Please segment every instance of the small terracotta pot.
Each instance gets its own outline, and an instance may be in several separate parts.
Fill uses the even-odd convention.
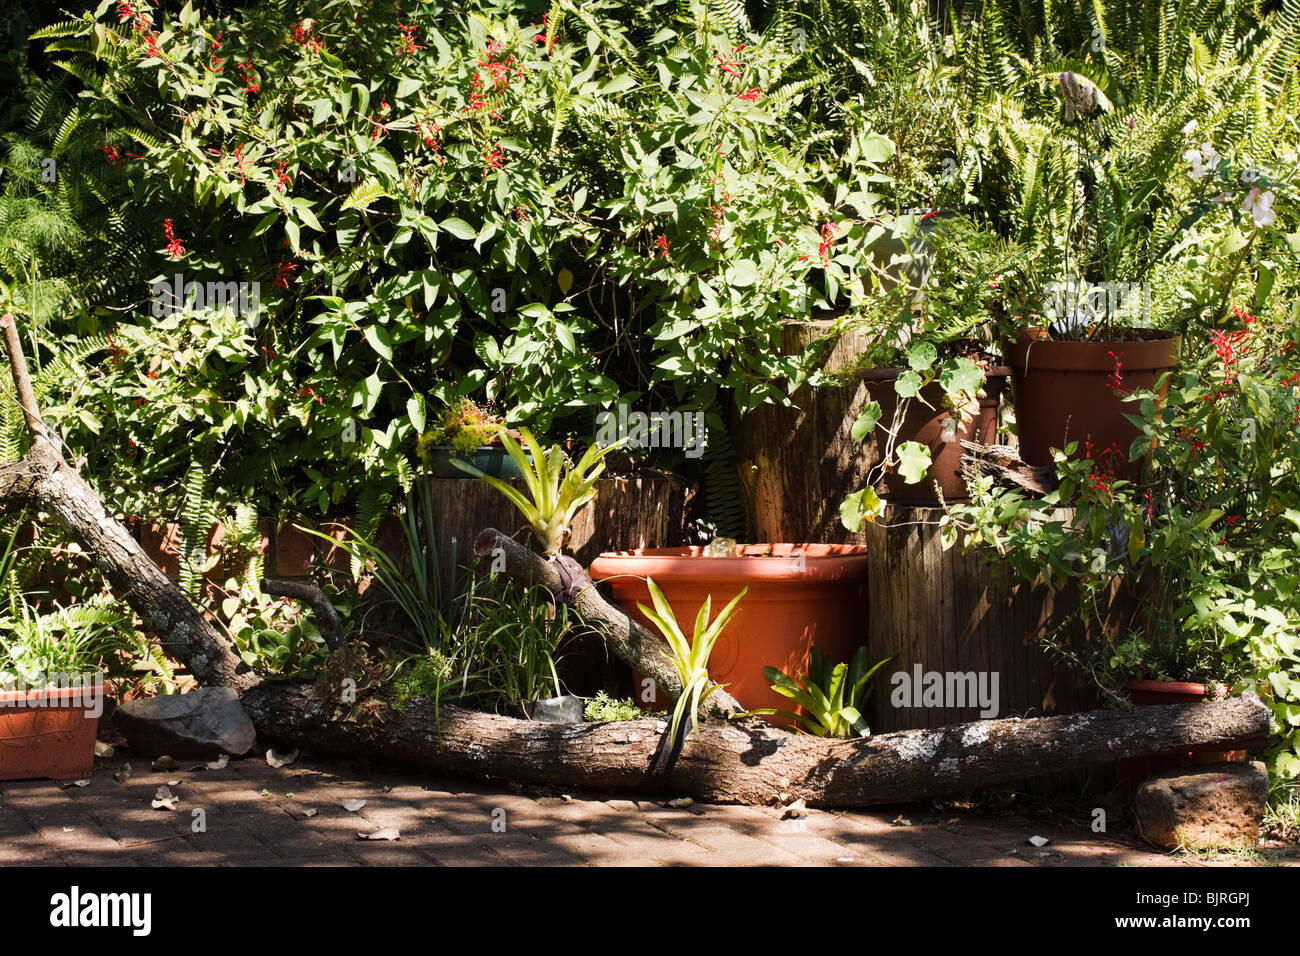
[[[0,690],[0,781],[41,778],[68,779],[89,777],[93,769],[95,740],[99,718],[87,713],[86,691],[76,687],[32,691]]]
[[[1117,477],[1134,478],[1141,472],[1141,461],[1128,462],[1129,449],[1140,432],[1126,417],[1139,411],[1112,387],[1118,358],[1123,389],[1153,389],[1163,374],[1177,367],[1182,338],[1160,330],[1141,330],[1146,339],[1128,341],[1058,341],[1047,338],[1043,329],[1024,329],[1005,349],[1006,360],[1011,368],[1020,457],[1030,465],[1052,465],[1051,449],[1063,449],[1071,440],[1079,443],[1078,455],[1082,458],[1084,441],[1091,441],[1097,455],[1115,447],[1119,451],[1108,459]],[[1167,392],[1167,383],[1158,390],[1162,399]]]
[[[888,500],[906,505],[938,507],[940,499],[935,487],[937,483],[945,502],[969,501],[969,493],[961,470],[962,440],[990,445],[996,436],[998,403],[1010,368],[997,366],[986,371],[984,391],[979,400],[979,410],[970,421],[957,428],[948,441],[944,437],[944,422],[955,415],[941,405],[945,392],[938,382],[928,384],[909,405],[895,442],[916,441],[930,449],[932,462],[922,481],[910,485],[892,469],[884,478]],[[857,375],[865,382],[873,400],[881,406],[881,424],[887,426],[892,422],[898,400],[893,384],[904,370],[900,368],[861,370]],[[876,447],[877,461],[883,450],[883,434],[878,426],[871,438]]]
[[[706,558],[701,546],[602,553],[590,566],[591,579],[607,583],[623,610],[658,634],[636,607],[638,602],[652,606],[645,578],[652,577],[671,605],[679,626],[689,638],[704,598],[712,597],[711,614],[716,615],[743,587],[749,589],[734,618],[715,644],[709,663],[709,674],[746,708],[792,709],[792,701],[772,691],[762,669],[768,665],[799,676],[807,669],[809,649],[814,643],[833,661],[847,661],[867,636],[865,594],[868,558],[866,546],[813,544],[739,545],[739,557]],[[637,700],[642,706],[663,701],[643,701],[638,691]]]
[[[1124,759],[1117,762],[1120,778],[1126,792],[1133,795],[1144,780],[1155,774],[1185,766],[1246,761],[1247,750],[1198,750]],[[1210,686],[1198,683],[1149,680],[1130,680],[1127,685],[1128,696],[1135,706],[1140,707],[1197,702],[1225,697],[1230,689],[1225,685]]]

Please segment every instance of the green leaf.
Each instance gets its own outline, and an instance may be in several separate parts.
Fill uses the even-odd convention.
[[[898,472],[908,484],[914,484],[923,480],[932,462],[931,453],[926,446],[914,441],[908,441],[899,445],[896,452],[899,461]]]
[[[449,217],[440,223],[441,228],[451,233],[458,238],[465,240],[472,240],[476,239],[478,234],[468,223],[461,219],[453,217]]]
[[[870,401],[863,409],[852,426],[851,435],[854,442],[863,442],[874,429],[881,418],[882,410],[878,402]]]
[[[867,488],[848,496],[840,506],[839,511],[843,525],[850,531],[857,532],[861,529],[863,521],[872,521],[883,512],[884,504],[872,488]]]

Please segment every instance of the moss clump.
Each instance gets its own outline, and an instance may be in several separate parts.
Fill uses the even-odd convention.
[[[391,686],[391,705],[395,710],[403,711],[410,700],[416,697],[424,697],[434,700],[439,700],[453,679],[453,662],[440,652],[432,651],[426,655],[409,660],[393,680]]]
[[[587,701],[584,710],[585,720],[593,722],[607,722],[628,721],[651,717],[653,713],[641,709],[630,699],[615,700],[611,698],[602,690],[593,698]]]
[[[465,396],[454,401],[445,408],[430,430],[420,435],[416,445],[420,460],[427,465],[433,446],[450,445],[458,457],[468,458],[478,447],[495,444],[499,441],[497,427],[504,423],[504,419],[490,414]]]

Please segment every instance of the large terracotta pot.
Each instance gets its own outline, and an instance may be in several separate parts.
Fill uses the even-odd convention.
[[[1118,358],[1123,389],[1154,388],[1163,374],[1177,367],[1181,337],[1161,330],[1142,329],[1142,340],[1114,341],[1060,341],[1047,338],[1043,329],[1025,329],[1006,348],[1006,359],[1011,369],[1021,459],[1032,465],[1052,465],[1051,449],[1063,449],[1069,441],[1078,441],[1080,457],[1086,441],[1091,441],[1097,455],[1115,447],[1119,451],[1107,459],[1117,477],[1134,478],[1141,471],[1141,462],[1128,462],[1129,448],[1140,432],[1125,416],[1138,414],[1137,406],[1128,402],[1112,387]],[[1167,391],[1167,383],[1158,391],[1162,398]]]
[[[39,778],[68,779],[89,777],[93,769],[95,741],[99,717],[89,709],[88,691],[76,686],[32,691],[0,689],[0,780],[15,780]]]
[[[739,546],[737,557],[705,557],[701,546],[602,553],[590,566],[591,579],[607,583],[621,608],[653,631],[653,626],[636,608],[637,603],[652,605],[645,579],[651,577],[672,606],[679,627],[690,638],[697,613],[706,597],[712,596],[711,615],[716,615],[743,587],[749,589],[735,617],[714,646],[709,665],[710,675],[745,707],[792,709],[789,699],[773,692],[762,670],[768,665],[799,676],[807,669],[809,650],[814,643],[834,662],[846,661],[867,638],[866,613],[867,548],[861,545],[777,544]]]
[[[1126,792],[1133,795],[1144,780],[1155,774],[1185,766],[1246,761],[1247,750],[1199,750],[1124,759],[1117,762],[1120,778]],[[1211,686],[1198,683],[1149,680],[1130,680],[1127,686],[1128,696],[1135,706],[1140,707],[1197,702],[1227,696],[1228,688],[1224,685]]]
[[[888,498],[891,502],[916,506],[937,507],[940,501],[935,485],[941,489],[944,502],[969,501],[969,494],[961,470],[962,440],[984,444],[993,444],[997,428],[997,407],[1009,368],[995,367],[986,371],[985,386],[979,400],[979,410],[971,420],[944,439],[944,422],[955,415],[943,407],[944,389],[935,381],[923,388],[917,399],[910,403],[897,437],[896,442],[916,441],[930,449],[932,462],[923,480],[910,485],[892,469],[884,478]],[[893,420],[897,399],[893,384],[904,369],[862,369],[858,375],[866,384],[872,399],[881,405],[881,425],[888,426]],[[871,439],[876,445],[877,461],[883,450],[883,431],[878,426]]]

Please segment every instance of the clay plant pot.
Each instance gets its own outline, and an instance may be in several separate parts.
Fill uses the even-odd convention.
[[[1119,362],[1122,389],[1154,389],[1163,375],[1177,367],[1182,337],[1153,328],[1132,331],[1142,339],[1099,341],[1060,341],[1047,338],[1045,329],[1024,329],[1005,348],[1006,361],[1011,368],[1020,457],[1030,465],[1052,465],[1051,449],[1063,449],[1069,441],[1078,441],[1081,456],[1085,441],[1091,441],[1097,455],[1113,448],[1119,451],[1106,459],[1117,477],[1133,479],[1141,472],[1141,461],[1128,462],[1129,449],[1140,432],[1126,417],[1139,411],[1113,388],[1117,358]],[[1162,399],[1167,392],[1167,382],[1158,391]]]
[[[867,547],[859,545],[776,544],[738,546],[736,557],[705,557],[701,546],[602,553],[590,566],[591,579],[608,584],[619,607],[658,634],[653,625],[637,609],[638,602],[652,607],[645,578],[652,578],[670,603],[679,627],[689,639],[704,598],[712,596],[711,615],[716,615],[743,587],[749,589],[736,614],[713,648],[709,664],[709,674],[746,708],[789,708],[790,700],[772,691],[763,668],[770,665],[791,674],[802,674],[807,668],[810,647],[814,644],[834,662],[846,661],[866,639]],[[665,700],[643,700],[638,679],[638,704],[663,706]]]
[[[505,479],[523,477],[514,461],[501,445],[480,446],[467,455],[459,454],[452,446],[438,445],[430,447],[430,469],[433,477],[442,478],[470,478],[474,477],[456,467],[452,462],[452,458],[461,458],[487,475]]]
[[[1117,764],[1120,778],[1126,793],[1134,794],[1143,781],[1155,774],[1185,766],[1232,762],[1245,762],[1248,752],[1244,750],[1200,750],[1122,759]],[[1156,706],[1203,701],[1225,697],[1229,691],[1225,685],[1212,686],[1198,683],[1149,680],[1130,680],[1127,685],[1128,696],[1136,707]]]
[[[89,777],[93,769],[94,751],[99,715],[93,715],[85,696],[91,691],[76,687],[36,690],[0,690],[0,781],[42,778],[69,779]]]
[[[914,484],[909,484],[893,469],[885,476],[886,496],[891,502],[915,506],[937,507],[941,504],[936,484],[946,502],[969,501],[969,493],[961,470],[962,440],[984,444],[992,444],[997,431],[997,407],[1009,370],[1004,366],[986,370],[984,393],[979,398],[979,410],[971,420],[945,435],[944,422],[956,416],[943,406],[944,390],[936,381],[926,385],[910,404],[895,442],[916,441],[930,449],[932,462],[923,480]],[[888,426],[893,420],[898,399],[894,389],[894,382],[904,370],[900,368],[861,370],[857,375],[865,382],[871,398],[881,406],[881,426]],[[879,426],[872,435],[878,461],[883,452],[884,434]]]

